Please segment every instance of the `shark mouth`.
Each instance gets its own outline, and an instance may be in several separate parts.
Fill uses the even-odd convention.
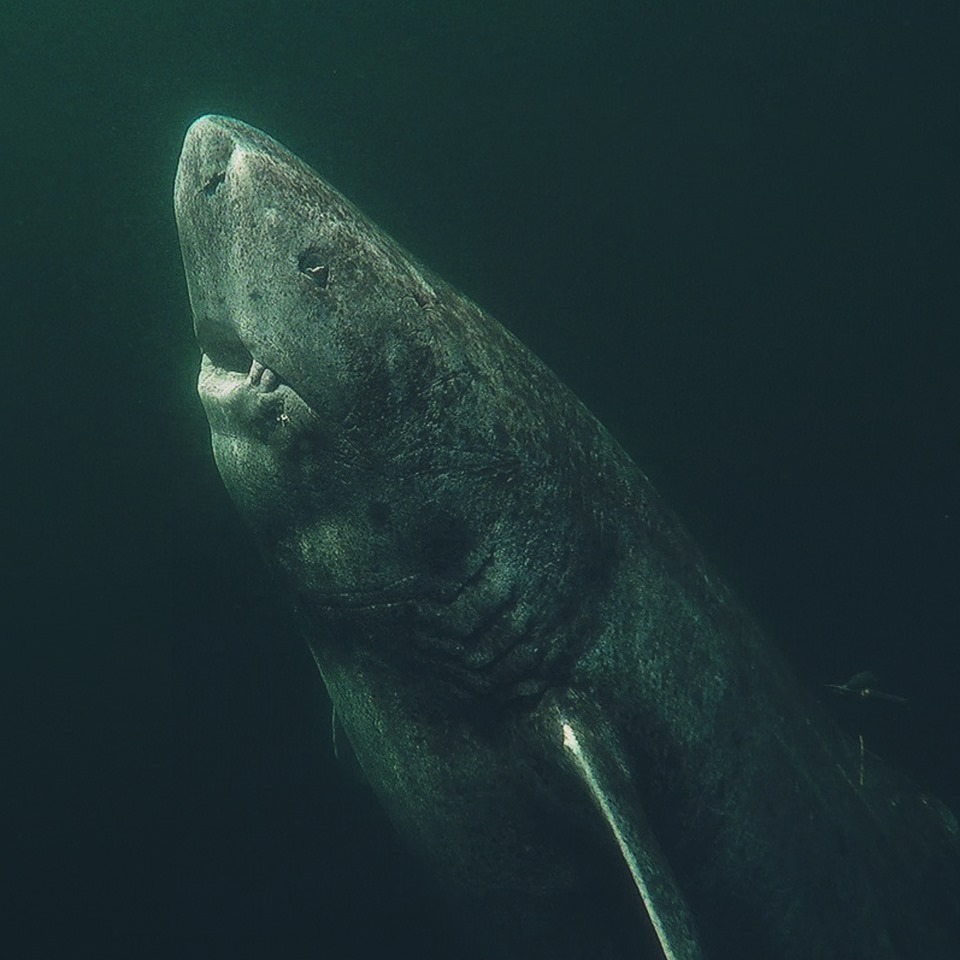
[[[256,359],[251,359],[241,368],[222,364],[216,357],[204,352],[198,377],[198,390],[210,415],[211,406],[231,405],[243,401],[244,397],[259,396],[261,402],[268,403],[267,412],[272,411],[279,418],[278,422],[289,422],[284,416],[284,406],[289,388],[285,381],[271,368]],[[249,413],[253,408],[242,408]]]
[[[228,325],[223,323],[215,324],[205,317],[202,322],[196,323],[196,334],[201,349],[213,367],[222,372],[232,374],[246,374],[248,385],[259,388],[260,392],[268,393],[274,391],[283,382],[276,372],[254,356],[234,330]]]

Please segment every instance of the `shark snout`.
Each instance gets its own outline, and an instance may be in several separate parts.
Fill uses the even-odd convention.
[[[208,198],[213,196],[225,181],[230,160],[238,145],[237,132],[231,128],[235,123],[225,118],[209,115],[200,118],[193,122],[186,133],[179,163],[175,188],[175,207],[178,219],[195,209],[199,193]]]

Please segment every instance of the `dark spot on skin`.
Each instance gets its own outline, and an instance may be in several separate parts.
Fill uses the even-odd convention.
[[[315,248],[311,247],[301,253],[298,262],[298,269],[318,287],[322,289],[327,287],[329,280],[329,268],[323,261],[320,251]]]
[[[226,171],[221,171],[210,177],[204,185],[202,189],[203,193],[208,197],[213,196],[219,187],[225,181]]]
[[[386,526],[389,521],[391,513],[390,505],[382,502],[374,501],[369,504],[368,511],[371,524],[377,529],[381,529]]]
[[[249,300],[254,301],[258,301],[262,299],[262,293],[258,290],[253,290],[249,291],[248,296]]]
[[[475,539],[464,519],[453,516],[440,514],[433,517],[422,532],[421,553],[425,566],[430,573],[437,575],[456,575],[473,545]]]

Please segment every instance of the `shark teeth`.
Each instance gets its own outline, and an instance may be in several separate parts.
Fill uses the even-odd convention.
[[[248,381],[253,386],[259,386],[262,392],[271,392],[279,385],[280,380],[276,373],[255,359],[253,358],[248,375]]]

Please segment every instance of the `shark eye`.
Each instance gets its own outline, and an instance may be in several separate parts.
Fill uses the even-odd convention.
[[[327,287],[329,279],[329,267],[322,262],[319,251],[311,247],[301,253],[298,262],[299,271],[314,283],[318,288],[323,289]]]

